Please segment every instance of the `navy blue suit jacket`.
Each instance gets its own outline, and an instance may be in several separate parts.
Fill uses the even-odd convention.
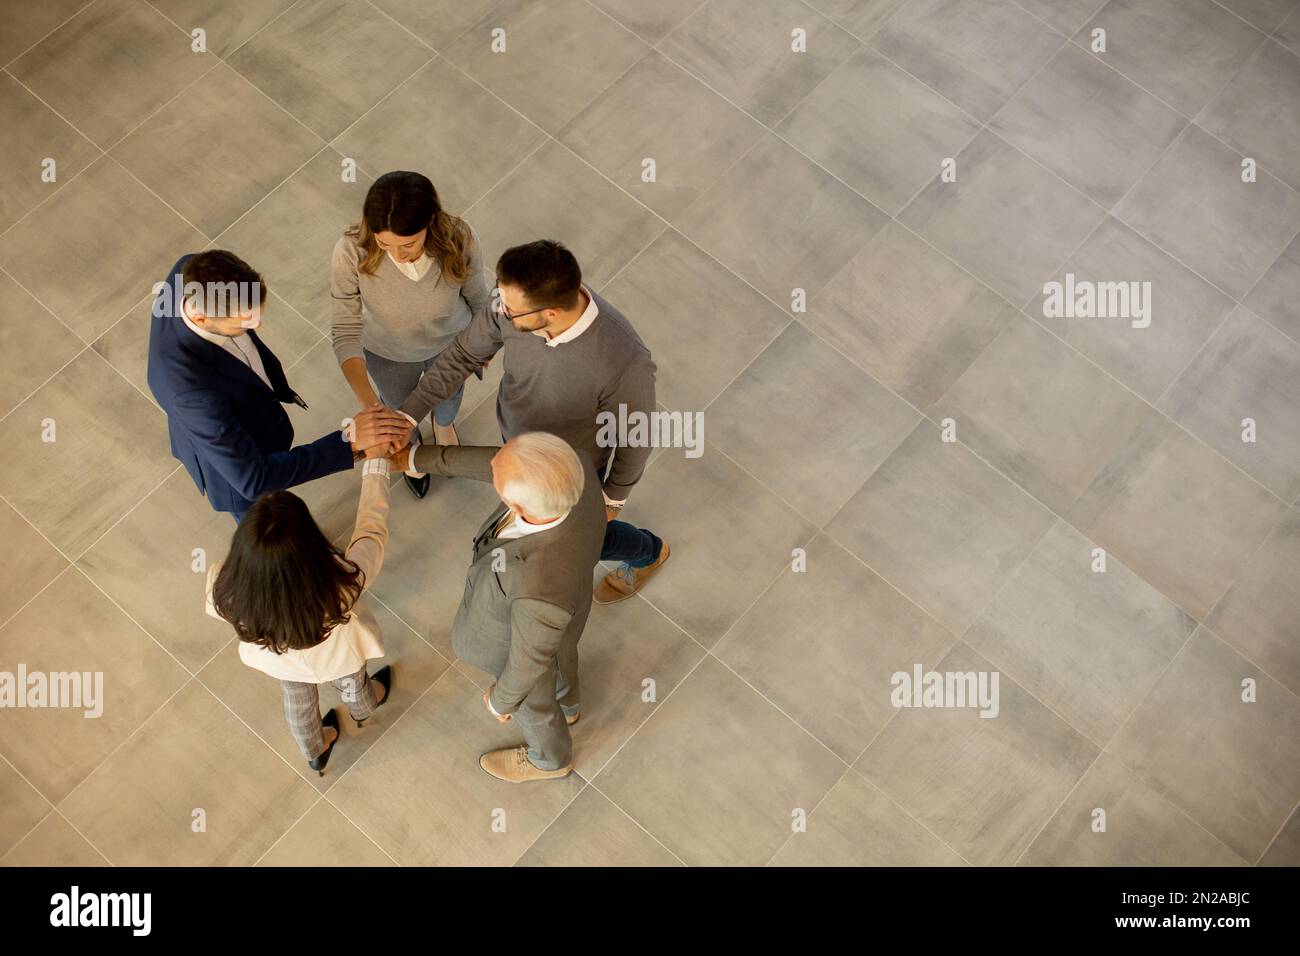
[[[157,300],[152,308],[147,377],[153,395],[167,416],[172,451],[216,510],[242,515],[260,495],[353,467],[352,447],[337,430],[307,445],[293,447],[293,427],[281,403],[294,402],[305,405],[289,385],[280,362],[251,329],[246,333],[257,348],[272,389],[237,356],[195,334],[179,315],[183,281],[180,272],[190,256],[186,254],[172,268],[164,281],[172,286],[167,309]]]

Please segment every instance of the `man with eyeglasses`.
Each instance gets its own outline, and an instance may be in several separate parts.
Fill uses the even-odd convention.
[[[602,483],[608,518],[601,559],[620,563],[595,587],[594,602],[608,605],[628,598],[641,589],[669,557],[670,549],[656,534],[615,519],[648,462],[651,447],[601,447],[598,415],[605,411],[621,421],[638,411],[648,417],[655,408],[655,367],[649,351],[625,317],[582,283],[580,267],[571,252],[557,241],[541,240],[506,249],[497,262],[498,283],[487,306],[436,359],[399,410],[417,422],[500,350],[504,349],[504,372],[497,398],[497,416],[504,441],[524,432],[548,432],[560,436],[595,462]]]

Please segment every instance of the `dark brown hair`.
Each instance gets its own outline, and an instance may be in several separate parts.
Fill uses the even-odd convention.
[[[234,626],[240,639],[281,654],[290,649],[306,649],[321,643],[335,626],[345,621],[366,585],[360,568],[329,542],[312,517],[305,503],[290,491],[278,490],[261,496],[244,516],[233,536],[230,550],[213,584],[213,604],[218,614]]]
[[[439,266],[443,277],[449,282],[461,284],[469,274],[473,237],[465,221],[446,212],[431,181],[420,173],[406,171],[393,171],[382,175],[372,184],[365,198],[361,220],[345,232],[364,253],[358,268],[363,273],[372,276],[384,253],[374,238],[376,233],[389,231],[398,236],[411,236],[427,228],[424,250]]]
[[[552,240],[539,240],[509,248],[500,257],[496,266],[498,282],[519,287],[524,293],[530,304],[537,308],[573,309],[578,302],[581,279],[581,271],[575,257],[563,244]]]
[[[262,302],[266,301],[267,287],[264,278],[246,262],[230,251],[215,249],[197,253],[190,257],[182,268],[182,290],[194,282],[206,288],[233,283],[249,286],[259,285],[259,297]]]

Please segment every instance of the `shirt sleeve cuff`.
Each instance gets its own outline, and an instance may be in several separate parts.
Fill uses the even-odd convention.
[[[386,477],[390,475],[390,465],[388,459],[384,457],[365,459],[362,471],[363,478],[370,475],[375,474],[381,475]]]

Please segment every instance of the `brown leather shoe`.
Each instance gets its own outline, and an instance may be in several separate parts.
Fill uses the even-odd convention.
[[[607,574],[594,590],[593,599],[595,603],[604,605],[620,602],[636,594],[657,572],[671,555],[668,543],[664,541],[658,559],[650,565],[642,568],[633,568],[626,564],[622,565],[616,570]]]
[[[516,783],[563,778],[572,772],[572,763],[565,767],[550,771],[542,770],[531,763],[527,756],[527,745],[519,745],[482,754],[479,760],[480,767],[489,774],[507,782]]]

